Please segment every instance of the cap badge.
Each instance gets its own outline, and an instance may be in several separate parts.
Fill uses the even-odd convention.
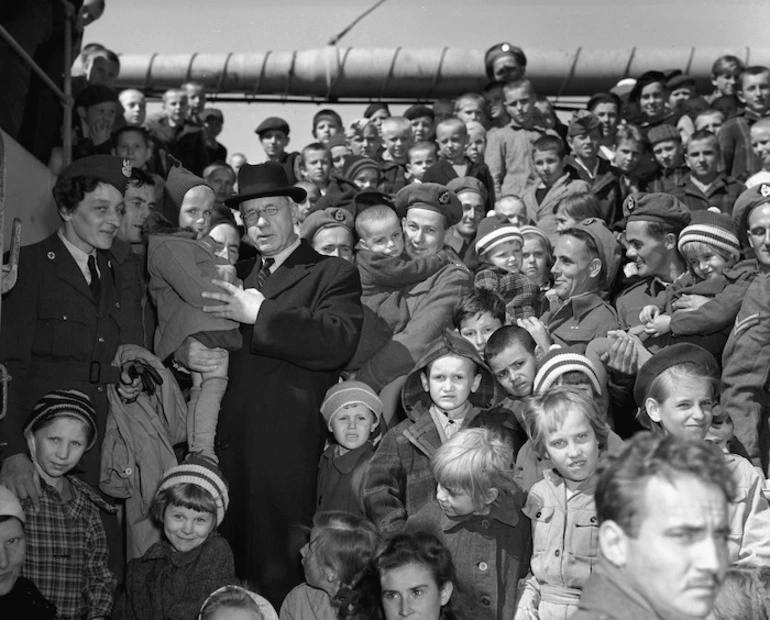
[[[333,217],[336,221],[341,222],[345,221],[345,216],[344,212],[340,209],[336,209],[333,213]]]
[[[502,44],[500,48],[502,52],[507,52],[511,50],[511,46],[509,44],[505,43],[503,44]]]
[[[438,196],[438,200],[439,204],[443,205],[447,205],[450,201],[450,195],[449,191],[445,191]]]
[[[626,205],[629,212],[632,212],[636,207],[637,206],[635,198],[633,196],[629,196],[626,201]]]
[[[123,161],[121,173],[127,178],[131,177],[133,167],[130,159],[124,159]]]
[[[760,192],[763,197],[769,197],[770,195],[770,185],[764,184],[762,184],[760,188]]]

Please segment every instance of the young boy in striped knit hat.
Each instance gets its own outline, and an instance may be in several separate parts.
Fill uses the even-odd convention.
[[[677,342],[690,342],[703,347],[718,358],[721,354],[746,292],[755,274],[756,268],[748,262],[736,265],[740,256],[740,245],[734,224],[728,215],[710,209],[693,213],[690,224],[681,231],[678,241],[678,248],[688,266],[688,271],[681,276],[656,299],[656,303],[644,307],[638,316],[649,337],[645,342],[646,348],[654,353],[664,347]],[[695,296],[708,297],[708,302],[700,303]]]
[[[149,548],[143,557],[131,561],[127,568],[124,591],[117,597],[113,619],[160,618],[195,618],[204,601],[211,592],[223,586],[237,583],[232,552],[228,544],[216,531],[223,519],[229,503],[228,488],[216,466],[206,458],[195,456],[166,471],[151,506],[151,514],[163,529],[163,539]]]
[[[540,306],[540,289],[521,273],[523,238],[519,228],[509,223],[506,217],[495,214],[488,217],[480,222],[474,244],[477,254],[483,263],[474,278],[474,286],[478,289],[484,288],[494,290],[502,297],[506,305],[506,324],[515,324],[515,320],[535,316],[535,308]]]

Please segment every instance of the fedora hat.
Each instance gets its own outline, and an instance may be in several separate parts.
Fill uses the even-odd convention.
[[[257,165],[244,164],[238,171],[238,194],[226,200],[225,204],[230,207],[234,207],[243,201],[255,198],[274,196],[287,196],[297,203],[303,202],[307,195],[304,189],[292,186],[289,183],[284,169],[281,165],[274,162],[268,162]]]

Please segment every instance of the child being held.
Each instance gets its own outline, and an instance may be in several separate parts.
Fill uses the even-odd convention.
[[[580,391],[572,387],[556,387],[531,399],[525,414],[526,427],[536,453],[548,458],[553,468],[545,471],[543,478],[533,486],[529,492],[524,512],[532,521],[533,552],[531,564],[532,575],[526,582],[515,616],[517,620],[541,619],[552,620],[567,618],[576,611],[582,588],[590,576],[598,555],[598,523],[594,498],[597,480],[596,471],[602,451],[606,448],[609,429],[597,405]]]
[[[539,184],[531,187],[521,196],[527,208],[528,218],[532,221],[551,238],[556,236],[556,212],[561,201],[569,195],[576,193],[590,193],[591,187],[584,181],[573,177],[566,168],[564,142],[557,136],[546,135],[537,139],[532,146],[532,165],[540,180]]]
[[[680,343],[668,347],[653,356],[639,369],[634,387],[634,398],[640,409],[639,415],[653,431],[697,441],[705,440],[714,422],[714,408],[721,384],[720,369],[714,356],[699,346],[688,343]],[[749,565],[767,565],[770,560],[770,506],[762,493],[765,480],[746,458],[735,454],[725,454],[725,460],[737,484],[736,497],[729,504],[730,529],[728,544],[730,563]]]
[[[756,270],[746,263],[734,268],[740,255],[740,246],[732,219],[727,215],[709,210],[693,212],[690,225],[684,228],[679,237],[678,248],[688,266],[688,270],[660,295],[655,304],[646,305],[638,315],[645,330],[652,338],[645,341],[646,348],[654,352],[674,342],[692,342],[704,347],[715,355],[720,355],[731,330],[745,294]],[[696,295],[710,298],[701,304],[691,298]]]
[[[339,617],[345,617],[353,603],[352,588],[379,550],[381,542],[379,533],[373,524],[361,517],[339,511],[319,512],[315,515],[309,541],[300,550],[306,581],[292,589],[285,598],[280,610],[280,620],[335,620]]]
[[[195,457],[166,471],[151,505],[151,516],[162,526],[163,540],[154,544],[141,558],[130,561],[127,567],[124,590],[117,598],[114,620],[143,620],[147,618],[165,618],[179,620],[194,618],[211,592],[223,586],[236,583],[233,555],[229,545],[216,531],[223,519],[229,503],[228,489],[217,468],[205,459]]]
[[[319,465],[317,496],[317,512],[338,510],[363,517],[362,500],[362,488],[364,472],[374,452],[373,437],[381,422],[383,404],[375,392],[367,385],[358,381],[344,381],[333,386],[328,390],[320,409],[334,440],[322,454]]]
[[[409,417],[387,432],[370,462],[364,480],[364,502],[367,516],[385,533],[396,532],[402,528],[407,518],[417,513],[435,494],[435,481],[430,469],[430,459],[440,446],[462,428],[466,428],[482,409],[492,405],[496,397],[496,389],[493,377],[469,342],[455,333],[445,330],[443,334],[418,362],[406,379],[402,392],[402,403]]]
[[[189,335],[210,349],[219,348],[230,351],[238,350],[242,344],[238,323],[203,312],[202,308],[206,301],[201,294],[212,289],[212,278],[230,281],[234,280],[234,268],[226,260],[216,256],[216,243],[208,235],[196,239],[194,234],[173,227],[159,214],[152,214],[145,223],[145,230],[149,235],[148,256],[149,290],[158,310],[158,326],[155,339],[155,354],[162,359],[172,354]],[[228,383],[228,359],[226,355],[215,370],[204,373],[191,372],[193,384],[188,405],[188,445],[190,453],[202,455],[216,463],[217,459],[214,449],[214,442],[220,404]],[[166,189],[174,202],[180,202],[183,211],[186,197],[202,187],[206,189],[205,196],[209,210],[214,206],[215,192],[200,178],[177,166],[169,174]]]
[[[110,616],[116,581],[107,566],[108,552],[105,531],[99,511],[116,512],[96,491],[70,473],[77,465],[84,453],[93,447],[97,439],[96,413],[88,396],[77,390],[55,390],[42,397],[33,408],[23,429],[36,474],[40,477],[39,507],[35,507],[30,497],[22,501],[25,515],[26,555],[21,574],[32,581],[46,599],[56,606],[57,618],[106,618]],[[12,610],[7,610],[9,617],[16,617]]]
[[[495,214],[486,218],[480,222],[475,242],[475,249],[482,263],[474,278],[474,287],[492,289],[501,296],[506,305],[506,323],[511,324],[520,319],[535,316],[535,309],[541,307],[540,288],[521,273],[523,237],[519,229],[513,225],[505,218]]]
[[[518,582],[527,574],[530,549],[530,524],[523,514],[524,494],[513,480],[511,466],[513,455],[510,445],[487,428],[469,428],[458,432],[438,449],[431,459],[431,468],[437,482],[435,497],[406,522],[406,531],[427,531],[435,534],[452,553],[456,565],[458,584],[469,596],[476,610],[475,618],[512,618],[516,605]]]

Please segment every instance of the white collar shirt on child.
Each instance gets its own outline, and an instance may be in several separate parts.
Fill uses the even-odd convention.
[[[462,427],[464,422],[464,418],[455,420],[450,418],[436,407],[433,404],[429,409],[430,414],[438,430],[442,444],[459,431]]]

